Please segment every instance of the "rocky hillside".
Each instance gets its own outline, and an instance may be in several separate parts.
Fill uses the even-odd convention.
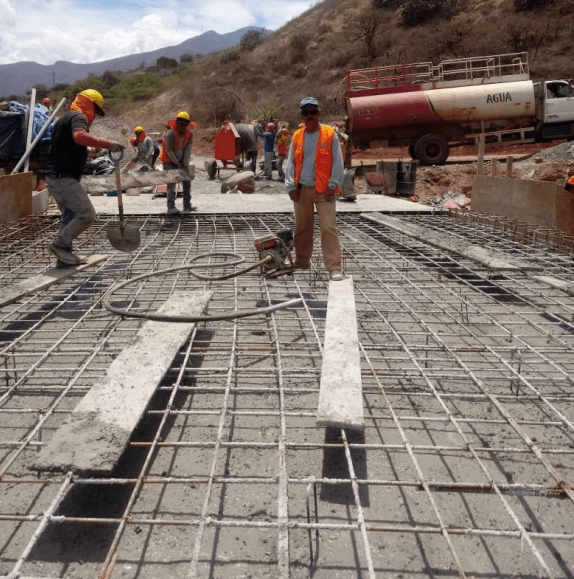
[[[250,50],[236,48],[210,56],[191,75],[147,100],[122,104],[112,112],[130,124],[146,122],[150,130],[162,130],[166,118],[182,109],[190,110],[203,127],[218,126],[222,119],[247,120],[266,109],[276,109],[281,119],[297,122],[297,103],[303,95],[313,94],[321,100],[324,118],[340,118],[344,112],[336,97],[338,86],[347,70],[400,63],[439,61],[444,59],[528,51],[532,77],[537,78],[574,78],[572,39],[574,31],[574,0],[325,0],[265,38],[261,44]]]

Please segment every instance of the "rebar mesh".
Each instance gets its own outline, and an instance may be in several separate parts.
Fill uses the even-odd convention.
[[[102,296],[113,283],[150,271],[179,266],[195,255],[217,251],[238,253],[255,262],[254,237],[292,225],[290,216],[198,216],[187,219],[143,216],[129,221],[142,229],[142,245],[135,254],[111,254],[109,259],[57,285],[0,309],[0,576],[13,578],[151,577],[340,579],[354,577],[572,577],[574,573],[572,479],[574,463],[574,298],[533,278],[533,271],[573,282],[572,259],[541,244],[525,247],[501,231],[439,215],[403,218],[502,251],[533,266],[529,271],[497,273],[355,215],[339,216],[345,271],[353,276],[360,343],[366,429],[364,433],[315,427],[328,285],[317,239],[313,270],[268,281],[253,273],[221,282],[204,282],[181,272],[149,279],[125,288],[117,298],[124,307],[156,311],[177,289],[214,289],[209,313],[270,305],[289,298],[304,297],[304,306],[254,318],[199,324],[165,377],[112,476],[97,478],[37,473],[31,467],[40,448],[141,327],[142,321],[114,316],[102,307]],[[50,264],[45,248],[58,226],[55,219],[43,216],[5,229],[0,251],[0,288],[43,272]],[[111,223],[103,219],[82,236],[84,253],[108,253],[104,231]]]

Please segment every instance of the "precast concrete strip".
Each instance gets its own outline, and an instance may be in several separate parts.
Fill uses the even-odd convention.
[[[179,351],[194,329],[195,323],[173,323],[149,321],[141,328],[132,344],[122,351],[109,368],[106,377],[94,385],[72,412],[68,421],[56,431],[39,455],[33,468],[42,471],[58,471],[104,475],[110,473],[128,444],[133,431],[142,417],[150,399]],[[169,301],[159,309],[159,313],[170,315],[178,314],[201,315],[212,297],[212,292],[206,291],[174,292]]]
[[[365,429],[363,409],[361,371],[353,281],[351,276],[341,281],[329,282],[329,288],[325,332],[322,369],[316,422],[317,426],[348,428],[361,431]]]
[[[452,237],[444,233],[438,233],[430,229],[418,226],[412,223],[406,223],[397,218],[375,213],[365,214],[360,216],[375,223],[380,224],[441,249],[461,255],[478,263],[492,270],[503,271],[527,270],[538,269],[529,264],[514,261],[510,263],[509,256],[493,250]]]
[[[186,181],[190,181],[190,175],[184,169],[173,169],[175,170],[153,172],[135,173],[137,172],[122,173],[121,178],[122,190],[160,185],[170,183],[178,183]],[[90,195],[103,195],[117,189],[115,178],[112,174],[112,176],[87,176],[82,178],[82,186]]]
[[[25,296],[47,288],[106,259],[108,255],[94,255],[89,257],[87,263],[75,266],[63,267],[57,267],[49,270],[44,273],[22,281],[10,287],[4,288],[2,296],[0,296],[0,307],[7,305],[16,301]]]
[[[574,295],[574,284],[551,276],[532,276],[532,278],[545,284],[557,289],[561,290],[570,295]]]

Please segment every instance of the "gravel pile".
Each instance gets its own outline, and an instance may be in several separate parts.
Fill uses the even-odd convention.
[[[90,128],[90,133],[100,137],[119,142],[127,147],[127,151],[131,152],[132,147],[131,146],[129,140],[133,135],[133,127],[122,121],[113,117],[108,116],[104,117],[96,117],[96,119]]]
[[[566,142],[551,148],[541,150],[532,156],[530,160],[537,160],[559,162],[563,161],[568,162],[574,160],[574,142]]]

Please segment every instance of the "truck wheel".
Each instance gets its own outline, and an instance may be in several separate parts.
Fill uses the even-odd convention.
[[[410,144],[409,146],[408,144],[408,150],[410,157],[414,160],[418,159],[417,158],[415,154],[415,146],[414,144]]]
[[[428,134],[420,138],[415,145],[414,150],[416,158],[424,165],[440,165],[444,164],[448,157],[449,153],[448,141],[444,136],[435,134]]]

